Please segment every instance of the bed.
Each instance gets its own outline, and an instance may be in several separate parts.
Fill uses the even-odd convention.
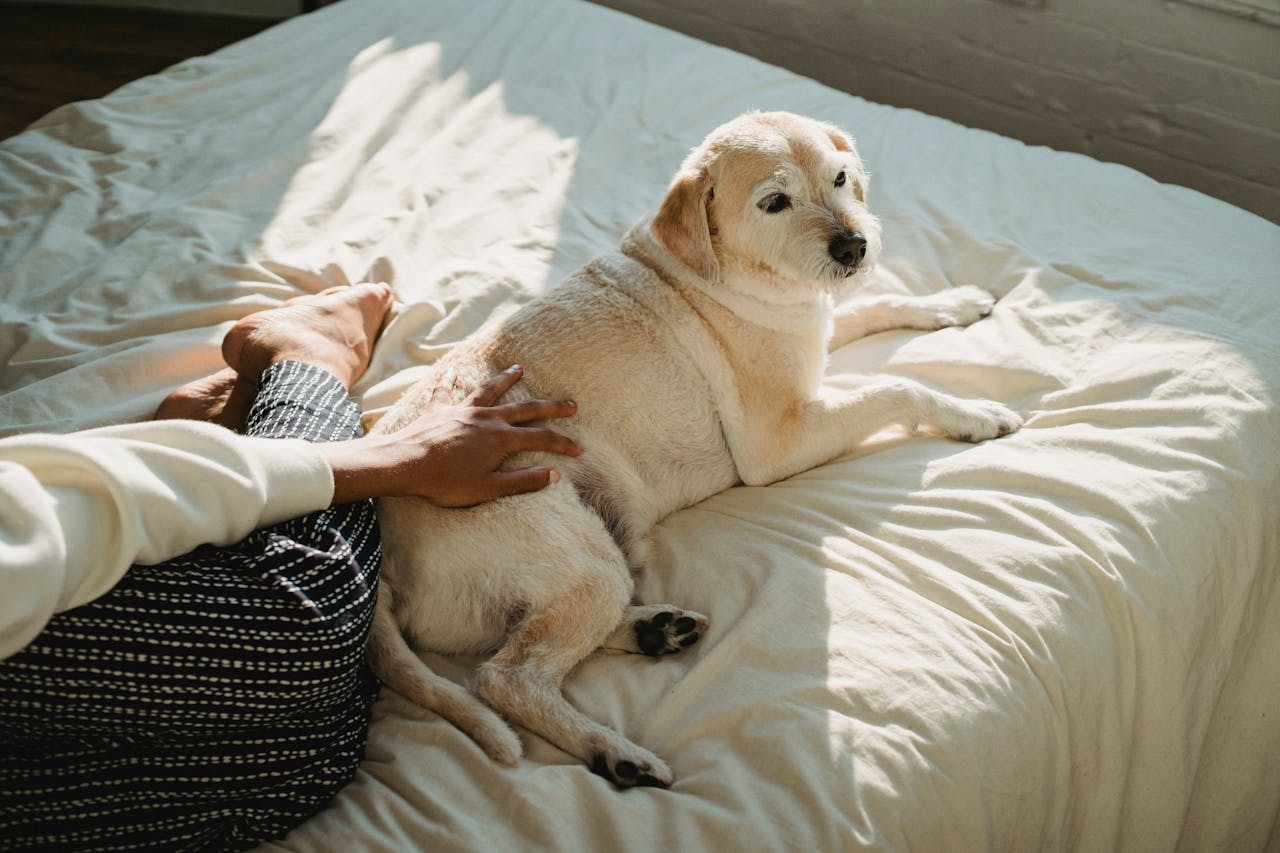
[[[456,729],[384,688],[358,778],[324,811],[266,850],[1280,850],[1280,227],[1228,205],[1128,170],[874,103],[593,5],[573,0],[345,0],[92,101],[61,107],[0,146],[0,432],[63,431],[148,417],[169,389],[220,367],[218,341],[236,318],[341,281],[392,280],[404,303],[356,394],[375,413],[484,321],[545,291],[654,209],[681,157],[713,127],[748,108],[785,109],[830,119],[854,133],[873,174],[870,202],[885,224],[886,248],[871,290],[921,294],[976,283],[1000,295],[993,315],[967,329],[876,334],[832,354],[829,382],[849,385],[861,374],[904,375],[964,396],[1000,399],[1027,416],[1021,433],[979,445],[889,431],[835,462],[765,488],[738,487],[665,519],[654,532],[655,558],[637,578],[642,599],[679,602],[710,615],[713,628],[691,653],[658,662],[613,654],[591,657],[569,679],[570,700],[670,761],[674,788],[619,791],[562,752],[525,732],[526,757],[513,769],[496,766]],[[428,657],[434,669],[462,681],[474,661]]]

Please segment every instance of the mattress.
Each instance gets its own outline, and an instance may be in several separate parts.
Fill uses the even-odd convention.
[[[636,579],[643,600],[677,602],[710,615],[711,631],[690,653],[659,661],[599,654],[571,674],[566,692],[577,706],[666,758],[677,777],[673,788],[620,791],[530,733],[518,767],[498,767],[456,729],[384,688],[358,775],[330,806],[267,850],[1249,850],[1280,849],[1280,414],[1280,228],[1237,208],[1128,170],[862,100],[722,49],[575,0],[345,0],[97,99],[60,108],[0,145],[0,432],[62,431],[146,418],[171,388],[220,368],[220,338],[238,317],[341,281],[392,280],[403,302],[356,394],[369,411],[380,410],[481,323],[542,293],[654,210],[682,156],[716,125],[749,108],[783,109],[831,120],[853,133],[873,175],[869,201],[884,223],[886,249],[867,292],[917,294],[977,283],[1001,297],[992,316],[966,329],[878,334],[833,352],[827,381],[846,388],[866,374],[906,376],[959,395],[1002,400],[1027,418],[1021,433],[978,445],[888,430],[841,459],[765,488],[738,487],[665,518],[654,531],[654,557]],[[435,670],[463,682],[475,660],[426,656]]]

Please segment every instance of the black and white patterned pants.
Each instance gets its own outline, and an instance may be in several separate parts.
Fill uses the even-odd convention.
[[[114,589],[96,601],[56,616],[30,646],[0,664],[0,849],[240,849],[283,834],[323,807],[352,778],[362,755],[377,684],[363,657],[375,599],[380,555],[378,530],[371,501],[332,508],[254,533],[233,548],[204,547],[157,566],[134,566]],[[249,418],[249,435],[329,441],[358,436],[360,412],[339,382],[325,371],[296,362],[283,362],[265,372]]]

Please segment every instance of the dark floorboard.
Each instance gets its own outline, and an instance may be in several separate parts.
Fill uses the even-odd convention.
[[[69,102],[99,97],[134,79],[157,72],[189,57],[205,55],[275,24],[267,19],[72,5],[0,2],[0,138],[8,138],[56,107]]]

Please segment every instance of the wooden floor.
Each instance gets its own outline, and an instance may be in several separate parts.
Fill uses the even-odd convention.
[[[9,137],[57,106],[73,101],[99,97],[138,77],[155,73],[181,60],[211,52],[273,25],[271,20],[91,6],[0,2],[0,139]]]

